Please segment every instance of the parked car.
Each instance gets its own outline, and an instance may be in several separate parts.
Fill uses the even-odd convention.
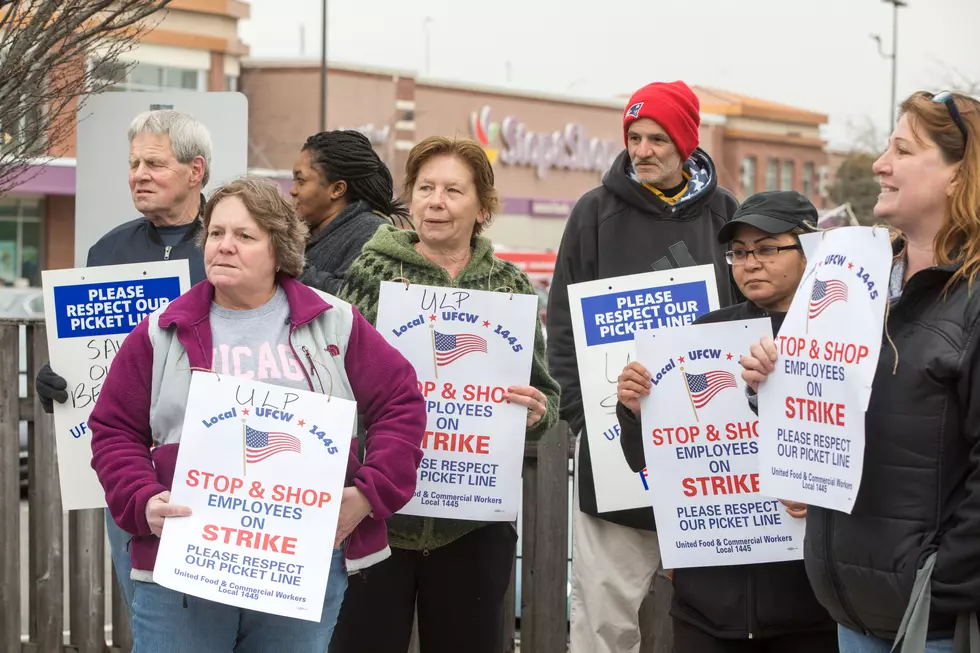
[[[34,287],[19,288],[13,287],[0,288],[0,317],[18,319],[44,317],[42,289]],[[19,330],[19,355],[18,359],[19,381],[19,396],[23,398],[28,396],[27,348],[26,339],[26,327],[21,326]],[[27,488],[28,432],[28,425],[26,421],[19,421],[20,485],[23,490]],[[11,434],[2,433],[0,437],[11,437]]]

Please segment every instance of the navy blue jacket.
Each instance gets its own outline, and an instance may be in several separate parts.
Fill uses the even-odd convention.
[[[196,220],[193,228],[188,231],[177,245],[171,246],[165,245],[159,235],[155,226],[144,216],[115,227],[100,239],[88,250],[87,267],[184,259],[189,261],[191,286],[206,278],[202,250],[198,248],[196,241],[202,227],[200,219]]]

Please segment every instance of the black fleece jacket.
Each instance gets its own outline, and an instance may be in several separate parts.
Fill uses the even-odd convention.
[[[709,156],[698,148],[684,167],[691,176],[686,194],[674,204],[668,203],[633,179],[627,151],[623,151],[604,178],[601,186],[585,194],[576,204],[567,222],[557,259],[548,305],[548,348],[550,372],[561,385],[561,416],[576,433],[584,431],[585,421],[567,288],[570,284],[673,268],[710,264],[715,268],[720,304],[727,307],[740,297],[724,255],[727,246],[718,243],[716,235],[721,227],[730,220],[739,205],[732,194],[717,185],[717,173]],[[582,512],[622,525],[655,531],[652,509],[640,509],[598,513],[588,435],[583,433],[578,464],[579,501]]]

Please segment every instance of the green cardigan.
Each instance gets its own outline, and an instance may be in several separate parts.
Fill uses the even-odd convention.
[[[413,247],[419,240],[418,233],[383,225],[365,245],[361,255],[349,268],[345,284],[338,297],[354,305],[370,323],[376,324],[380,287],[380,282],[405,278],[411,283],[434,286],[535,294],[528,277],[513,264],[494,257],[490,239],[478,236],[473,239],[471,260],[455,280],[450,278],[446,270],[420,255]],[[428,550],[446,545],[489,522],[418,517],[396,514],[388,520],[390,547],[412,550]],[[528,441],[535,441],[558,421],[559,385],[548,373],[547,356],[539,320],[536,325],[530,383],[547,397],[547,411],[541,420],[528,430],[526,436]]]

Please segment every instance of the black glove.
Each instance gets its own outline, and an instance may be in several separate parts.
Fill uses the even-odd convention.
[[[40,402],[45,412],[49,414],[53,412],[53,402],[65,403],[68,399],[67,386],[66,380],[55,373],[51,368],[49,363],[45,363],[39,371],[36,379],[35,388]]]

